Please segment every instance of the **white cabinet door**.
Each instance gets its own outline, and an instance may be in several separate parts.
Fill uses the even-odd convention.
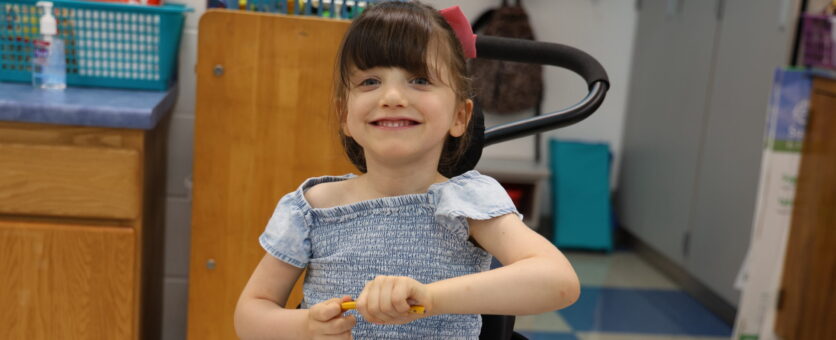
[[[690,217],[699,162],[700,144],[705,124],[706,98],[711,81],[712,59],[717,33],[717,0],[679,1],[657,0],[640,1],[624,141],[624,152],[618,200],[619,214],[626,228],[634,235],[676,263],[684,266],[684,241]]]
[[[729,303],[737,306],[740,293],[733,288],[733,282],[742,262],[749,243],[759,178],[767,104],[775,68],[789,65],[798,7],[798,0],[724,0],[710,91],[705,132],[702,142],[702,150],[694,196],[694,209],[690,223],[691,237],[686,269]]]

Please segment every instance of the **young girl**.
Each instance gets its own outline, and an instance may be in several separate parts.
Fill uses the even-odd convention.
[[[496,180],[473,171],[446,179],[468,144],[468,125],[473,105],[462,46],[451,26],[434,8],[415,2],[389,2],[376,5],[354,20],[345,36],[339,55],[335,90],[336,104],[346,153],[363,174],[311,178],[282,198],[259,241],[266,252],[242,293],[235,312],[235,327],[240,338],[307,339],[478,339],[482,314],[532,314],[556,310],[572,304],[579,295],[579,282],[569,262],[552,244],[523,224],[510,198]],[[307,266],[302,309],[282,309],[294,283]],[[341,302],[356,300],[357,310],[342,311]],[[491,255],[505,266],[489,271]],[[425,307],[424,314],[409,311],[412,304]]]

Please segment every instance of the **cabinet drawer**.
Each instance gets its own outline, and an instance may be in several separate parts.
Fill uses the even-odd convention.
[[[128,149],[46,145],[32,145],[0,143],[0,213],[9,214],[131,219],[136,218],[140,210],[141,178],[139,151]]]
[[[134,229],[126,228],[42,223],[26,223],[0,220],[0,270],[4,277],[0,282],[0,328],[4,339],[135,339],[136,303],[136,238]]]

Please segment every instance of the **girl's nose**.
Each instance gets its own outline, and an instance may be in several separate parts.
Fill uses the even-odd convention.
[[[401,108],[407,106],[407,101],[404,95],[402,90],[396,86],[388,86],[385,90],[381,98],[380,103],[382,107],[391,108]]]

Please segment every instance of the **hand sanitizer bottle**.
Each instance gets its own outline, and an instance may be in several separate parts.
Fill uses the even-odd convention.
[[[34,41],[34,54],[32,60],[32,81],[34,87],[43,89],[62,90],[66,87],[66,66],[64,44],[62,40],[57,37],[57,25],[55,17],[52,14],[53,3],[46,1],[40,1],[35,4],[43,9],[44,13],[40,20],[40,30],[41,38]]]

